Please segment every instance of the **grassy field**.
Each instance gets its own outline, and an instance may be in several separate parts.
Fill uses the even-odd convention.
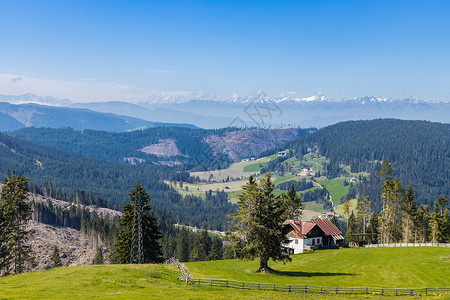
[[[335,178],[335,179],[320,181],[319,183],[323,184],[329,192],[333,202],[334,206],[338,205],[341,197],[347,194],[347,191],[349,187],[349,185],[345,186],[343,184],[343,178]]]
[[[258,274],[254,272],[258,265],[258,261],[247,261],[233,260],[185,263],[192,276],[210,278],[223,278],[256,282],[291,284],[299,284],[306,283],[321,286],[365,286],[382,287],[386,286],[407,287],[450,286],[450,248],[429,248],[383,248],[326,250],[293,256],[293,261],[285,265],[272,263],[270,265],[281,272],[277,275]],[[100,265],[63,268],[28,273],[0,278],[0,299],[162,299],[284,299],[288,298],[319,299],[382,299],[378,296],[329,295],[245,290],[192,285],[186,286],[184,282],[176,279],[181,275],[174,265]],[[425,297],[395,297],[395,299],[422,299]],[[446,297],[429,297],[426,299],[446,299],[450,295]]]
[[[269,263],[269,265],[280,273],[276,275],[261,274],[253,272],[260,266],[258,261],[248,261],[230,260],[207,262],[197,262],[185,263],[192,276],[203,278],[213,278],[252,282],[290,284],[307,284],[323,286],[360,287],[419,287],[450,286],[450,249],[442,247],[422,247],[418,248],[366,248],[327,250],[323,250],[292,256],[292,262],[284,263]]]

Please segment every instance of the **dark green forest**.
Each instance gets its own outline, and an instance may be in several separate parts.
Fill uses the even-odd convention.
[[[65,151],[84,155],[96,159],[121,163],[125,163],[124,157],[132,157],[144,160],[142,164],[152,165],[161,160],[168,160],[154,155],[147,154],[139,150],[146,146],[157,143],[161,140],[173,140],[181,154],[170,158],[170,160],[182,163],[172,168],[176,170],[202,170],[214,168],[225,168],[232,162],[228,155],[221,155],[214,152],[205,140],[208,135],[222,135],[229,131],[241,130],[237,128],[226,128],[214,130],[196,129],[177,127],[158,127],[119,133],[91,130],[77,131],[70,128],[61,128],[57,129],[47,128],[34,128],[30,126],[7,134],[19,139]],[[298,129],[298,136],[306,135],[309,131],[302,129]]]
[[[174,172],[171,168],[164,166],[151,166],[147,165],[139,166],[127,165],[92,159],[78,154],[73,154],[48,147],[42,146],[19,140],[0,133],[0,170],[13,170],[29,179],[30,188],[34,185],[44,189],[44,183],[52,182],[52,186],[55,191],[61,190],[61,195],[70,195],[75,194],[81,189],[109,201],[113,207],[121,209],[122,205],[127,202],[129,190],[138,182],[148,191],[152,198],[152,206],[157,207],[163,207],[174,213],[176,217],[175,222],[205,228],[225,230],[227,226],[226,215],[235,211],[235,205],[229,203],[225,193],[207,193],[204,199],[192,196],[183,197],[161,180],[179,181],[189,179],[189,174],[184,172]]]
[[[424,121],[409,121],[390,119],[379,119],[367,121],[351,121],[339,123],[325,128],[291,142],[284,148],[293,149],[298,158],[310,151],[316,151],[330,160],[326,168],[329,179],[338,176],[341,171],[339,164],[349,165],[352,172],[368,172],[372,175],[363,179],[362,183],[355,187],[359,195],[369,195],[376,211],[381,208],[381,188],[382,181],[375,175],[378,171],[382,160],[387,159],[391,163],[394,170],[394,175],[403,186],[413,185],[416,203],[432,204],[437,197],[450,194],[450,154],[449,150],[450,138],[450,124],[435,123]]]

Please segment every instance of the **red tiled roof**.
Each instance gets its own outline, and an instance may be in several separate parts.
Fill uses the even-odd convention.
[[[316,224],[309,223],[305,222],[302,222],[302,233],[303,235],[307,235]]]
[[[301,238],[305,238],[307,234],[311,231],[312,228],[317,225],[326,235],[332,235],[335,239],[339,239],[343,238],[341,232],[330,220],[326,219],[320,220],[314,220],[301,222],[293,220],[286,220],[283,224],[283,226],[290,225],[298,236]]]
[[[339,236],[343,233],[328,219],[319,219],[321,220],[316,220],[306,221],[306,223],[310,223],[318,225],[326,235],[337,236]]]

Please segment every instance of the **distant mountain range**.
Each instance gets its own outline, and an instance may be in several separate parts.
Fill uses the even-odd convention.
[[[294,95],[287,95],[274,98],[269,98],[265,96],[236,98],[222,101],[216,100],[193,100],[181,102],[171,98],[171,102],[149,103],[106,102],[74,103],[67,99],[59,100],[52,97],[41,97],[30,94],[16,96],[0,95],[0,100],[12,103],[26,103],[30,102],[74,109],[79,113],[84,109],[114,115],[116,119],[112,120],[113,115],[103,115],[107,120],[94,124],[82,118],[72,120],[65,125],[61,125],[61,120],[56,121],[57,115],[50,121],[47,117],[37,118],[38,113],[30,114],[30,107],[15,114],[5,113],[14,119],[0,115],[0,120],[4,125],[0,130],[12,130],[20,128],[18,121],[24,126],[71,127],[75,129],[93,129],[113,131],[129,130],[144,126],[158,126],[163,125],[144,122],[153,122],[186,124],[191,124],[206,129],[236,126],[237,127],[323,127],[347,120],[364,120],[382,118],[394,118],[408,120],[423,120],[447,123],[450,119],[450,102],[432,102],[411,97],[406,99],[394,99],[383,97],[367,97],[347,99],[329,99],[322,95],[302,98]]]
[[[183,127],[196,128],[196,126],[188,124],[182,124],[154,122],[117,114],[98,112],[86,109],[49,106],[36,104],[33,103],[16,105],[4,102],[0,102],[0,131],[14,131],[26,127],[71,128],[78,130],[90,129],[117,132],[146,128],[172,126],[179,126]]]

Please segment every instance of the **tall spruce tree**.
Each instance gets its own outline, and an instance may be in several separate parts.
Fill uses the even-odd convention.
[[[406,243],[412,242],[412,241],[416,242],[416,234],[412,234],[415,232],[417,216],[417,209],[411,184],[410,184],[405,194],[402,208],[403,210],[403,216],[402,220],[403,226],[403,238]]]
[[[269,258],[275,261],[285,261],[290,260],[287,250],[283,245],[288,241],[282,230],[282,223],[285,221],[286,207],[281,199],[273,194],[274,187],[271,179],[270,172],[257,182],[251,175],[247,184],[242,186],[244,192],[238,196],[238,203],[239,209],[236,214],[232,215],[234,222],[228,233],[228,236],[236,251],[239,257],[245,259],[252,259],[259,258],[260,262],[259,272],[271,272],[272,270],[268,265]]]
[[[366,223],[366,219],[370,211],[371,207],[371,203],[369,200],[369,196],[365,196],[365,197],[360,196],[358,199],[357,206],[357,217],[358,221],[360,224],[361,231],[364,235],[366,232],[367,225]],[[365,241],[365,235],[363,238],[364,238]]]
[[[207,231],[203,230],[202,232],[195,237],[193,249],[192,248],[191,255],[192,261],[204,261],[208,259],[211,250],[212,242]]]
[[[93,260],[92,264],[96,265],[100,264],[104,264],[103,250],[102,247],[97,247],[96,253],[93,259]]]
[[[3,241],[3,245],[0,245],[2,255],[0,265],[2,268],[0,271],[2,275],[14,273],[21,273],[26,269],[31,269],[34,262],[30,247],[27,242],[29,238],[29,232],[25,229],[31,217],[31,206],[26,202],[27,196],[27,179],[22,176],[16,177],[14,170],[10,179],[4,179],[4,183],[0,200],[0,211],[2,216],[0,220],[2,223],[0,237]]]
[[[418,236],[419,236],[422,243],[424,243],[428,241],[430,232],[430,218],[431,218],[429,209],[429,205],[421,204],[418,209],[417,214],[417,228]]]
[[[52,255],[51,256],[52,267],[54,268],[61,267],[62,265],[61,259],[60,257],[60,253],[58,248],[55,244]]]
[[[440,196],[435,200],[433,208],[434,209],[433,218],[433,222],[435,225],[435,236],[434,240],[440,243],[447,243],[450,239],[450,225],[449,202],[447,196]]]
[[[150,198],[143,187],[138,182],[129,194],[131,203],[126,203],[123,208],[124,215],[120,218],[119,223],[121,229],[117,238],[115,248],[115,252],[113,261],[117,263],[130,263],[131,257],[132,236],[134,215],[134,207],[137,201],[143,200],[142,215],[142,226],[143,248],[143,263],[158,262],[162,260],[162,250],[159,241],[162,236],[157,227],[155,218],[151,216]]]
[[[291,219],[299,221],[301,221],[301,220],[303,213],[304,205],[302,201],[296,192],[294,183],[292,183],[290,188],[287,193],[283,193],[281,198],[284,203],[286,212],[284,219]]]
[[[392,167],[386,158],[381,164],[380,171],[376,174],[380,177],[385,180],[382,186],[382,192],[381,196],[382,202],[382,209],[380,215],[380,220],[379,224],[380,228],[380,241],[383,243],[395,242],[401,239],[401,212],[403,197],[403,189],[398,180],[392,178],[393,172]]]
[[[185,228],[181,229],[177,236],[176,249],[175,254],[176,252],[176,258],[181,262],[185,262],[189,261],[189,251],[190,253],[189,244],[189,237],[188,232]]]

